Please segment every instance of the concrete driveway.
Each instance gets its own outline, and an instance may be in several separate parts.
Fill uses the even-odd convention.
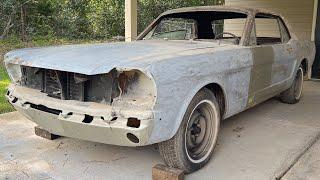
[[[311,146],[317,141],[320,131],[320,82],[306,82],[302,101],[296,105],[290,105],[282,104],[274,98],[254,108],[242,113],[223,122],[219,141],[213,157],[209,164],[201,170],[185,177],[188,179],[234,179],[238,180],[245,179],[257,179],[261,180],[281,178],[288,179],[297,179],[306,172],[311,172],[310,177],[318,177],[319,170],[309,171],[310,167],[320,167],[320,162],[319,158],[310,165],[303,165],[305,161],[314,156],[314,152],[319,152],[320,144],[316,147]],[[0,179],[93,179],[151,179],[151,168],[156,164],[163,162],[155,146],[134,148],[120,147],[67,138],[63,138],[53,141],[43,139],[34,135],[34,124],[24,118],[17,112],[0,115]],[[301,169],[300,165],[306,169]]]

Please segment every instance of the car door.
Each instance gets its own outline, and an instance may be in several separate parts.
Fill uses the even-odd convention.
[[[255,23],[253,32],[255,33],[255,43],[252,47],[252,55],[253,63],[252,67],[250,84],[249,93],[249,105],[253,105],[259,103],[268,99],[276,95],[282,88],[281,84],[289,78],[291,73],[293,58],[292,54],[293,50],[289,42],[289,37],[286,38],[281,27],[280,22],[283,23],[277,16],[262,14],[257,14],[255,19]]]

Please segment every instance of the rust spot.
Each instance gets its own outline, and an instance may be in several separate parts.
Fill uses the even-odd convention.
[[[124,72],[120,74],[118,78],[119,86],[124,93],[126,89],[127,89],[128,85],[130,82],[131,81],[133,80],[136,74],[135,72]]]
[[[118,78],[119,84],[120,89],[123,91],[125,90],[127,84],[127,80],[128,78],[125,73],[121,73]]]
[[[140,126],[141,121],[136,118],[128,118],[127,125],[128,127],[139,128]]]

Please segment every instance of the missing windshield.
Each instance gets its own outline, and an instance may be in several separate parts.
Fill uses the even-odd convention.
[[[247,18],[246,14],[231,12],[217,12],[200,12],[182,13],[172,14],[165,16],[161,18],[154,24],[152,29],[144,36],[144,40],[154,39],[167,40],[194,40],[219,41],[219,43],[224,43],[239,44],[243,34]]]

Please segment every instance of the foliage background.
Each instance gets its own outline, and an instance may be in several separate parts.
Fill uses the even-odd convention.
[[[88,38],[93,39],[110,38],[114,36],[124,35],[124,0],[3,0],[0,4],[0,36],[8,26],[9,19],[11,21],[9,26],[11,26],[9,32],[4,33],[7,35],[13,35],[20,36],[24,40],[30,40],[34,36],[44,36],[68,38]],[[161,13],[169,9],[191,6],[223,4],[223,0],[138,0],[138,7],[139,33],[154,19]]]
[[[5,101],[4,95],[7,86],[10,82],[6,73],[3,63],[3,57],[5,53],[13,49],[26,47],[43,46],[64,44],[79,43],[104,42],[116,36],[124,36],[124,12],[125,0],[1,0],[0,5],[0,113],[9,112],[14,109]],[[138,32],[140,32],[160,14],[169,9],[192,6],[211,5],[217,5],[224,4],[224,0],[138,0]]]

